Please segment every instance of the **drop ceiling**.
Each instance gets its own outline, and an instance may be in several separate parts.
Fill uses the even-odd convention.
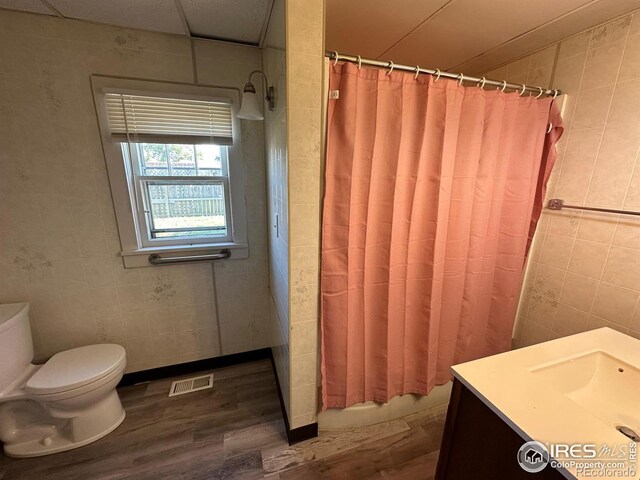
[[[0,8],[4,8],[85,20],[119,26],[143,29],[168,33],[225,40],[255,45],[259,45],[264,35],[264,28],[271,8],[272,0],[0,0]]]
[[[556,42],[561,39],[639,8],[640,0],[364,0],[326,0],[326,49],[354,55],[471,74],[483,72]],[[0,0],[0,7],[134,28],[259,45],[264,35],[264,31],[273,0]]]
[[[472,74],[481,73],[591,27],[639,8],[640,0],[378,0],[327,0],[326,13],[326,46],[327,50],[377,59]]]

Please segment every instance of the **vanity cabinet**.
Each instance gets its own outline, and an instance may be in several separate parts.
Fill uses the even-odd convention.
[[[464,480],[468,479],[479,480],[529,480],[533,479],[550,480],[565,478],[559,471],[548,466],[539,473],[528,473],[521,468],[517,461],[517,452],[526,441],[508,425],[473,393],[456,378],[453,385],[435,479],[440,480]]]

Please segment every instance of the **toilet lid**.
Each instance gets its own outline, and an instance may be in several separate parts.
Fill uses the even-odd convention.
[[[116,369],[124,362],[126,357],[124,348],[115,344],[101,344],[81,347],[57,353],[40,368],[26,383],[26,392],[33,394],[48,394],[57,393],[77,388],[86,385],[103,377]]]

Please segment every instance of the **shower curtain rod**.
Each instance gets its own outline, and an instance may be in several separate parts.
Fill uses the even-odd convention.
[[[433,69],[399,64],[395,64],[391,61],[383,61],[371,59],[366,59],[359,56],[346,55],[335,51],[331,52],[325,52],[325,56],[335,62],[340,61],[355,63],[359,65],[366,65],[397,70],[412,72],[416,74],[423,74],[434,75],[438,78],[443,77],[457,80],[461,83],[465,81],[474,82],[481,87],[488,85],[499,87],[502,92],[508,88],[519,91],[521,96],[526,92],[535,93],[536,98],[543,95],[555,97],[561,94],[561,90],[550,89],[546,89],[542,87],[519,84],[509,83],[505,80],[501,81],[487,79],[484,77],[480,78],[467,75],[448,72],[443,72],[438,69]]]

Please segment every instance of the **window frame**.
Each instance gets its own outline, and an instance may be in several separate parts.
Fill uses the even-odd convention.
[[[245,200],[245,176],[240,123],[237,114],[239,100],[236,88],[194,86],[189,84],[115,78],[93,75],[91,82],[110,184],[125,267],[149,266],[148,256],[154,253],[187,252],[198,254],[218,252],[223,249],[232,250],[232,258],[248,258],[247,223]],[[119,140],[112,138],[110,133],[104,94],[108,92],[155,95],[164,95],[175,98],[198,98],[208,100],[222,99],[231,103],[232,115],[233,143],[226,146],[228,177],[209,176],[155,177],[158,181],[173,179],[192,183],[204,180],[222,180],[226,190],[225,205],[227,220],[227,236],[218,240],[206,237],[152,241],[148,224],[149,220],[144,212],[144,198],[140,198],[141,185],[133,183],[137,175],[134,170],[138,158],[127,158]]]

